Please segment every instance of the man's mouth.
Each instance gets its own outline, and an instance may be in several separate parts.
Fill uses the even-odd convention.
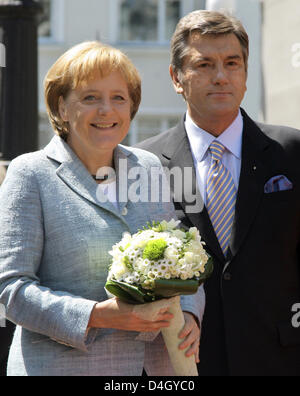
[[[210,92],[209,95],[221,95],[219,96],[225,95],[223,96],[228,95],[232,94],[229,92]]]

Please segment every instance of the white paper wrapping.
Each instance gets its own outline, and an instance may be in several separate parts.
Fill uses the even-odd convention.
[[[183,340],[178,337],[185,324],[185,320],[180,303],[180,296],[169,299],[160,300],[153,303],[135,306],[133,312],[141,318],[145,320],[155,321],[157,317],[162,309],[168,308],[168,312],[172,313],[174,316],[170,323],[170,326],[161,330],[169,355],[171,363],[173,367],[176,376],[198,376],[198,372],[195,360],[195,356],[187,357],[185,356],[186,350],[179,350],[179,345]]]

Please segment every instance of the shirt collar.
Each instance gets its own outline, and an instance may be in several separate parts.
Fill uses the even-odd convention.
[[[239,114],[230,126],[217,138],[207,132],[196,125],[187,112],[186,115],[185,125],[191,148],[193,154],[195,158],[198,162],[202,161],[208,149],[213,141],[216,140],[223,144],[227,150],[231,152],[233,155],[239,159],[241,159],[242,144],[243,124],[243,119],[240,109]]]

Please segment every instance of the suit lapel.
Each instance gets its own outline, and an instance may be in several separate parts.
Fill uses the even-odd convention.
[[[238,193],[237,197],[236,210],[230,245],[231,259],[238,253],[254,220],[263,192],[263,188],[268,172],[264,163],[264,152],[270,145],[270,140],[266,137],[255,123],[248,116],[242,109],[242,113],[244,120],[244,125],[242,147],[242,162]],[[195,169],[188,139],[184,125],[184,120],[174,130],[166,144],[163,154],[164,157],[169,160],[169,168],[179,166],[183,172],[185,167],[192,167],[192,180],[193,186],[197,186]],[[187,208],[190,205],[185,196],[179,197],[180,204],[193,225],[198,228],[203,239],[206,243],[208,252],[213,254],[218,257],[221,262],[225,262],[225,258],[221,249],[202,198],[197,187],[196,188],[197,198],[199,203],[197,213],[188,213]],[[193,189],[193,194],[195,193],[195,189]]]
[[[193,225],[198,228],[203,241],[205,241],[208,252],[218,257],[222,261],[226,260],[221,249],[213,228],[202,197],[199,191],[196,178],[196,174],[192,155],[188,138],[185,129],[183,120],[174,130],[166,144],[165,148],[162,154],[169,162],[168,168],[171,170],[177,167],[180,168],[186,186],[181,193],[182,194],[175,193],[173,197],[175,201],[179,203]],[[172,184],[172,190],[174,193],[174,187]]]
[[[255,218],[256,213],[263,194],[263,187],[268,172],[264,163],[264,152],[270,144],[268,140],[258,127],[247,115],[244,111],[242,111],[244,122],[242,149],[242,162],[236,208],[231,240],[230,247],[232,258],[238,253]]]

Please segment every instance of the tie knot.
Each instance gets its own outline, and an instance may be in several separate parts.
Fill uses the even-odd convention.
[[[217,141],[213,141],[211,145],[210,146],[210,152],[211,150],[213,160],[218,161],[220,161],[222,158],[223,154],[225,150],[225,148],[221,143]]]

